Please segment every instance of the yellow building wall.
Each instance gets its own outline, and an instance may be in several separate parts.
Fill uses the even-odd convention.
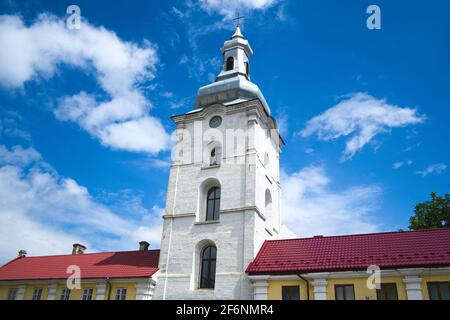
[[[346,284],[354,286],[355,294],[355,298],[358,300],[376,300],[377,298],[375,289],[369,289],[366,284],[367,278],[362,278],[328,279],[327,286],[327,297],[330,301],[335,299],[335,285],[344,285]],[[282,286],[296,285],[300,286],[300,294],[301,300],[307,300],[306,289],[306,283],[300,279],[298,280],[270,280],[268,290],[268,299],[273,300],[282,300]],[[381,277],[381,283],[395,283],[397,287],[398,300],[407,300],[407,296],[406,287],[403,281],[403,276],[393,276],[389,277]],[[422,275],[422,294],[424,300],[429,300],[429,296],[427,284],[429,282],[450,282],[450,275],[438,275],[430,276]],[[313,300],[314,298],[313,288],[310,286],[310,299]]]
[[[327,298],[330,300],[335,300],[335,285],[353,285],[355,293],[355,300],[377,300],[376,289],[369,289],[367,286],[367,278],[365,277],[363,278],[358,278],[336,279],[328,279],[327,288]],[[401,276],[398,277],[381,277],[381,283],[396,283],[397,288],[398,300],[407,300],[406,289]]]
[[[34,288],[40,288],[44,289],[42,291],[41,300],[47,300],[48,294],[48,283],[44,283],[46,282],[42,283],[33,283],[26,286],[24,297],[24,300],[32,300]]]
[[[271,300],[281,300],[282,298],[282,286],[300,286],[300,300],[307,300],[307,286],[305,281],[300,279],[298,280],[270,280],[269,282],[268,293],[268,299]],[[311,286],[312,287],[310,284],[310,299],[313,299],[313,293]]]
[[[16,288],[17,288],[17,286],[11,285],[12,286],[6,285],[1,285],[0,288],[0,300],[7,300],[8,298],[9,289]]]
[[[108,295],[111,300],[115,300],[116,289],[121,288],[127,288],[126,300],[135,300],[136,296],[136,281],[124,281],[110,280],[110,286],[105,293],[105,299],[108,299]],[[48,286],[54,282],[43,282],[41,283],[30,283],[26,285],[24,300],[31,300],[32,298],[34,288],[43,288],[41,300],[48,300]],[[83,290],[87,288],[93,288],[93,293],[92,300],[95,300],[97,293],[96,282],[89,281],[83,282],[82,280],[80,289],[72,289],[70,295],[70,300],[81,300],[83,295]],[[18,285],[0,285],[0,300],[7,300],[8,294],[10,288],[18,288]],[[62,282],[58,284],[55,295],[55,300],[60,300],[61,295],[63,288],[66,288],[66,282]]]
[[[108,299],[109,294],[110,299],[114,301],[117,288],[126,288],[127,290],[126,300],[134,300],[136,296],[136,291],[135,286],[136,282],[119,282],[111,281],[111,287],[106,290],[105,295],[105,300]],[[84,283],[82,281],[80,289],[73,289],[70,294],[70,300],[82,300],[83,290],[87,288],[93,288],[93,295],[92,300],[95,300],[97,292],[96,286],[97,284],[92,282],[88,282]],[[65,284],[60,284],[57,289],[55,299],[59,301],[62,291],[66,286]]]
[[[111,283],[111,287],[110,300],[114,300],[115,298],[116,293],[116,289],[121,288],[125,288],[127,289],[126,300],[135,300],[136,296],[136,282],[116,282],[112,281]]]
[[[450,282],[450,275],[438,275],[440,276],[434,275],[436,276],[422,276],[422,291],[423,299],[426,300],[430,300],[428,291],[427,282]]]
[[[97,284],[94,282],[81,282],[81,288],[79,289],[72,289],[69,298],[69,300],[81,300],[83,295],[83,290],[85,289],[92,288],[93,290],[92,300],[95,300],[96,298],[97,289],[96,288]],[[56,291],[55,300],[60,300],[61,295],[63,288],[67,288],[65,283],[63,284],[59,284]]]
[[[124,281],[110,280],[110,286],[105,293],[105,299],[109,299],[114,300],[116,296],[116,289],[121,288],[126,288],[127,290],[126,300],[136,300],[136,282],[130,281],[122,282]],[[71,290],[69,300],[81,300],[83,296],[83,290],[89,288],[94,289],[92,295],[92,300],[95,300],[97,296],[97,283],[93,282],[83,282],[82,280],[80,289],[75,289]],[[44,282],[40,283],[35,283],[27,284],[25,290],[24,300],[31,300],[33,296],[33,292],[34,288],[42,288],[42,293],[41,300],[47,300],[48,296],[48,287],[52,282]],[[0,285],[0,300],[8,300],[8,293],[10,288],[18,288],[18,285]],[[66,283],[64,282],[57,285],[56,289],[55,300],[60,300],[62,291],[66,287]]]

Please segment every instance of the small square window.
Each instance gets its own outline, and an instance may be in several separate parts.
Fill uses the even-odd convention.
[[[87,288],[83,290],[83,293],[82,300],[92,300],[93,294],[93,289],[91,288]]]
[[[298,286],[282,286],[282,299],[285,300],[300,300],[300,287]]]
[[[32,300],[41,300],[42,294],[43,289],[41,288],[34,288],[33,293]]]
[[[116,291],[115,300],[126,300],[126,296],[127,290],[126,288],[120,288],[116,289]]]
[[[8,300],[16,300],[17,290],[18,289],[12,288],[8,290]]]
[[[70,291],[71,293],[70,289],[66,288],[63,288],[61,292],[60,299],[61,300],[69,300],[70,298]]]
[[[354,287],[353,285],[335,285],[335,299],[338,300],[355,300]]]
[[[377,299],[380,300],[398,300],[397,289],[397,287],[395,283],[384,283],[380,285],[380,289],[377,289]]]
[[[431,300],[450,300],[450,282],[428,282],[427,284],[429,296]]]

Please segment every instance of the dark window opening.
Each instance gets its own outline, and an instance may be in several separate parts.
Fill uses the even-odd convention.
[[[83,290],[82,300],[92,300],[93,296],[93,288],[88,288]]]
[[[282,300],[300,300],[300,287],[298,286],[282,286]]]
[[[63,288],[61,292],[60,299],[61,300],[69,300],[70,298],[70,293],[71,291],[67,288]]]
[[[354,287],[353,285],[335,285],[335,299],[338,300],[355,300]]]
[[[229,71],[234,69],[234,58],[232,57],[228,57],[226,61],[226,71]]]
[[[8,294],[8,300],[16,300],[17,290],[18,289],[9,289]]]
[[[450,282],[428,282],[427,284],[429,296],[430,300],[450,300]]]
[[[208,191],[207,196],[206,217],[206,221],[212,221],[219,220],[220,200],[220,195],[221,191],[219,187],[213,187]]]
[[[216,148],[215,148],[213,149],[212,150],[210,156],[210,164],[211,166],[216,165],[218,164],[216,152]]]
[[[216,258],[217,250],[215,246],[207,246],[202,250],[201,257],[201,265],[200,288],[203,289],[214,289],[215,284],[216,262]]]
[[[41,300],[43,289],[41,288],[35,288],[33,291],[32,301],[33,300]]]
[[[385,284],[381,284],[380,289],[377,289],[377,299],[380,300],[398,300],[397,287],[395,283],[387,283]]]

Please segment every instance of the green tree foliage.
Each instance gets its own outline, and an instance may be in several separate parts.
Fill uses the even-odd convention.
[[[431,192],[431,200],[420,203],[415,206],[415,214],[410,217],[410,224],[409,229],[414,230],[436,228],[449,227],[450,213],[450,195],[446,193],[444,197],[440,197],[436,192]]]

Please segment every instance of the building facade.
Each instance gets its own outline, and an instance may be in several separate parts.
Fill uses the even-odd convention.
[[[339,300],[437,300],[450,299],[450,228],[419,231],[394,232],[341,236],[284,239],[281,230],[281,189],[279,164],[281,150],[284,144],[268,104],[258,86],[251,82],[250,61],[253,51],[237,26],[235,33],[222,46],[223,65],[215,81],[199,89],[194,109],[189,112],[171,117],[176,127],[176,141],[170,170],[160,250],[148,250],[148,243],[141,242],[139,251],[84,254],[85,247],[76,244],[71,255],[36,257],[27,257],[22,250],[18,257],[0,268],[0,299],[19,300],[75,300],[234,299]],[[67,285],[73,265],[80,269],[80,287],[70,290]]]
[[[277,238],[280,232],[281,220],[281,188],[279,178],[279,156],[282,143],[276,123],[264,98],[258,87],[250,81],[249,60],[254,52],[238,27],[231,39],[225,42],[221,50],[223,55],[223,66],[215,82],[199,89],[194,110],[185,114],[172,117],[176,127],[177,142],[170,171],[166,203],[159,267],[160,271],[155,294],[156,299],[249,299],[253,295],[250,282],[245,272],[246,267],[256,255],[264,240]]]
[[[436,229],[325,237],[319,236],[308,238],[269,241],[265,242],[258,255],[247,269],[254,289],[254,299],[323,300],[450,300],[450,228]]]
[[[159,250],[148,250],[147,242],[141,242],[139,251],[111,252],[84,254],[85,246],[75,244],[71,255],[27,257],[22,249],[18,257],[0,268],[0,300],[148,300],[152,299],[158,271]]]

